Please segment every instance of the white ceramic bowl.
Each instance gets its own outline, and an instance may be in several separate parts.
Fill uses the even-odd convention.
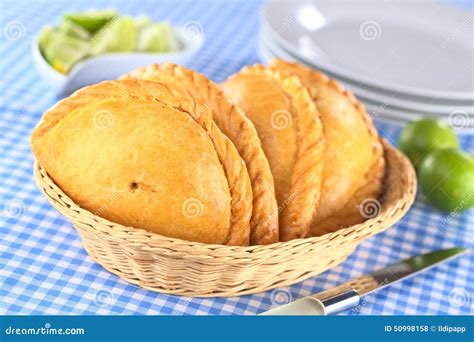
[[[116,53],[105,54],[95,57],[88,58],[76,64],[67,75],[61,73],[54,69],[44,58],[40,51],[39,44],[39,34],[32,44],[32,49],[33,57],[37,70],[49,85],[61,96],[65,96],[82,87],[106,80],[116,79],[123,74],[129,72],[138,67],[154,63],[172,62],[178,64],[187,64],[195,54],[201,47],[204,41],[204,37],[202,34],[191,38],[183,34],[184,30],[177,28],[177,34],[184,46],[182,50],[168,53],[146,53],[138,52]]]

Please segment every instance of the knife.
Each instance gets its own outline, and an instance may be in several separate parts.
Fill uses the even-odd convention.
[[[376,271],[371,274],[354,279],[343,284],[335,288],[313,295],[301,298],[288,304],[272,309],[261,314],[262,315],[327,315],[336,313],[359,305],[362,297],[376,291],[402,280],[404,280],[450,260],[468,252],[467,248],[459,248],[440,250],[410,258]]]

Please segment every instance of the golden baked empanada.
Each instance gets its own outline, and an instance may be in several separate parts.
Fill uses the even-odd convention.
[[[230,103],[216,84],[201,74],[177,65],[167,63],[160,65],[152,65],[138,69],[122,77],[122,79],[144,79],[163,83],[173,88],[182,90],[190,93],[192,98],[206,104],[211,111],[213,119],[222,132],[233,142],[247,166],[253,188],[253,211],[251,221],[251,245],[267,244],[279,241],[278,230],[278,212],[273,179],[268,162],[261,147],[261,143],[254,126],[238,108]]]
[[[322,127],[317,109],[307,90],[295,76],[286,76],[275,70],[256,65],[251,67],[246,67],[232,76],[222,84],[225,94],[244,111],[256,127],[273,174],[280,215],[280,239],[284,241],[305,237],[309,232],[310,224],[317,208],[320,192],[323,162],[324,142]]]
[[[239,245],[249,245],[250,227],[249,223],[252,211],[252,190],[246,166],[232,143],[217,127],[207,106],[195,100],[186,93],[159,83],[139,80],[109,81],[81,89],[46,112],[32,136],[32,148],[36,158],[62,190],[80,206],[100,216],[122,224],[145,229],[167,236],[208,243]]]
[[[378,198],[381,192],[385,165],[382,146],[377,133],[371,121],[362,104],[357,101],[353,95],[334,80],[319,72],[305,67],[280,60],[273,60],[270,65],[273,69],[283,71],[293,75],[297,75],[308,89],[318,109],[323,127],[325,142],[323,177],[320,200],[318,210],[311,227],[311,235],[316,236],[364,221],[368,217],[364,214],[364,208],[359,207],[364,200],[372,200]]]

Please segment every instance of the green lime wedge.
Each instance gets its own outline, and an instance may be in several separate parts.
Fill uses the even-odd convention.
[[[39,38],[39,47],[42,54],[44,54],[47,46],[51,40],[52,32],[54,32],[54,28],[50,26],[45,26],[40,33]]]
[[[91,11],[75,13],[67,13],[63,16],[65,20],[70,20],[76,24],[80,26],[89,32],[94,33],[103,28],[106,24],[117,16],[117,12],[114,10],[102,10],[98,11]]]
[[[164,47],[166,51],[176,51],[181,49],[182,48],[182,44],[175,31],[169,22],[162,22],[157,24],[161,27],[160,28],[164,43]]]
[[[171,24],[167,22],[165,24],[165,35],[167,38],[168,44],[171,51],[177,51],[182,49],[183,45],[175,30]]]
[[[80,60],[85,57],[89,48],[89,43],[77,38],[72,37],[67,35],[62,32],[53,30],[48,33],[47,43],[44,47],[44,56],[51,66],[52,66],[61,73],[66,73]]]
[[[64,19],[66,20],[63,20],[59,28],[60,32],[61,32],[69,36],[81,39],[86,40],[90,39],[91,36],[89,32],[81,26],[68,19]]]
[[[153,21],[147,16],[140,16],[136,18],[135,17],[135,22],[137,27],[139,30],[153,23]]]
[[[157,31],[156,25],[152,24],[144,27],[140,30],[139,35],[137,41],[136,50],[141,51],[148,52],[161,51],[162,47],[161,37],[158,29]]]
[[[138,33],[137,27],[133,19],[128,16],[123,16],[112,21],[95,35],[92,39],[92,44],[90,52],[91,55],[97,55],[110,52],[125,52],[134,50],[136,40]]]
[[[155,24],[149,25],[143,28],[140,33],[137,43],[137,50],[147,52],[167,52],[179,50],[181,48],[181,44],[176,34],[171,26],[168,22],[163,22]]]

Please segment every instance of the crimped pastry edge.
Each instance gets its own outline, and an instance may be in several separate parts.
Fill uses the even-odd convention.
[[[312,218],[315,214],[319,202],[322,174],[322,165],[324,146],[324,138],[319,113],[307,89],[296,75],[287,75],[279,71],[258,64],[253,66],[247,66],[228,78],[229,82],[237,76],[246,74],[266,77],[280,85],[285,92],[290,95],[294,106],[299,109],[299,116],[303,115],[303,121],[299,117],[297,130],[298,144],[297,158],[291,179],[290,194],[297,194],[297,196],[289,195],[291,200],[282,208],[280,219],[280,241],[286,241],[307,236]],[[301,121],[308,123],[301,125]],[[314,135],[314,139],[307,139]]]
[[[316,79],[316,82],[321,82],[329,86],[340,94],[346,97],[352,104],[364,122],[369,134],[372,138],[373,144],[373,161],[364,177],[364,181],[359,188],[355,190],[353,196],[357,196],[357,194],[364,190],[368,183],[376,182],[380,184],[379,189],[373,196],[377,198],[381,196],[386,163],[385,160],[383,146],[379,135],[370,116],[367,112],[364,105],[356,98],[352,92],[344,87],[336,80],[330,77],[318,70],[313,69],[294,63],[279,59],[273,59],[269,64],[271,68],[274,68],[278,69],[283,63],[283,67],[289,66],[301,70],[304,74],[308,75],[310,79]],[[324,218],[322,222],[328,220],[337,215],[337,214]],[[329,231],[324,230],[319,233],[323,234],[329,232]],[[291,71],[287,71],[288,74],[292,74]],[[341,207],[344,208],[348,203]],[[315,236],[314,234],[310,236]]]
[[[188,115],[201,127],[207,132],[210,140],[215,148],[219,148],[216,152],[227,179],[230,194],[232,199],[231,208],[231,214],[229,226],[229,236],[225,244],[230,245],[241,245],[245,246],[249,245],[250,228],[249,224],[251,209],[251,201],[247,200],[251,197],[251,186],[246,167],[232,143],[219,129],[211,120],[207,120],[206,126],[199,122],[196,118],[199,114],[183,110],[183,108],[174,106],[161,100],[149,93],[143,88],[143,84],[152,81],[140,80],[122,80],[118,81],[106,81],[83,88],[74,92],[71,96],[60,101],[44,113],[32,136],[32,146],[34,146],[34,141],[41,138],[41,134],[47,134],[47,131],[60,122],[70,111],[60,107],[67,106],[71,100],[80,100],[82,96],[91,94],[94,88],[99,88],[105,84],[114,84],[120,86],[120,84],[135,84],[140,86],[150,97],[137,98],[122,88],[124,96],[141,100],[150,100],[168,106]],[[82,106],[90,103],[90,96],[86,96],[82,101],[75,102],[71,111]],[[173,93],[165,84],[159,83],[159,85],[165,88],[171,94]],[[229,171],[236,175],[232,180],[229,180]],[[105,98],[121,98],[114,95]],[[178,97],[174,99],[182,100],[182,98]],[[60,113],[63,111],[67,113]]]
[[[279,241],[278,208],[275,196],[273,178],[268,161],[263,151],[257,131],[253,124],[238,107],[231,103],[219,86],[200,73],[172,63],[164,63],[162,64],[154,64],[136,69],[128,74],[123,75],[120,79],[136,78],[153,80],[155,78],[167,75],[189,82],[202,97],[202,101],[213,107],[213,118],[217,125],[233,142],[246,164],[252,184],[253,208],[250,224],[251,228],[250,244],[255,245],[269,244]]]

